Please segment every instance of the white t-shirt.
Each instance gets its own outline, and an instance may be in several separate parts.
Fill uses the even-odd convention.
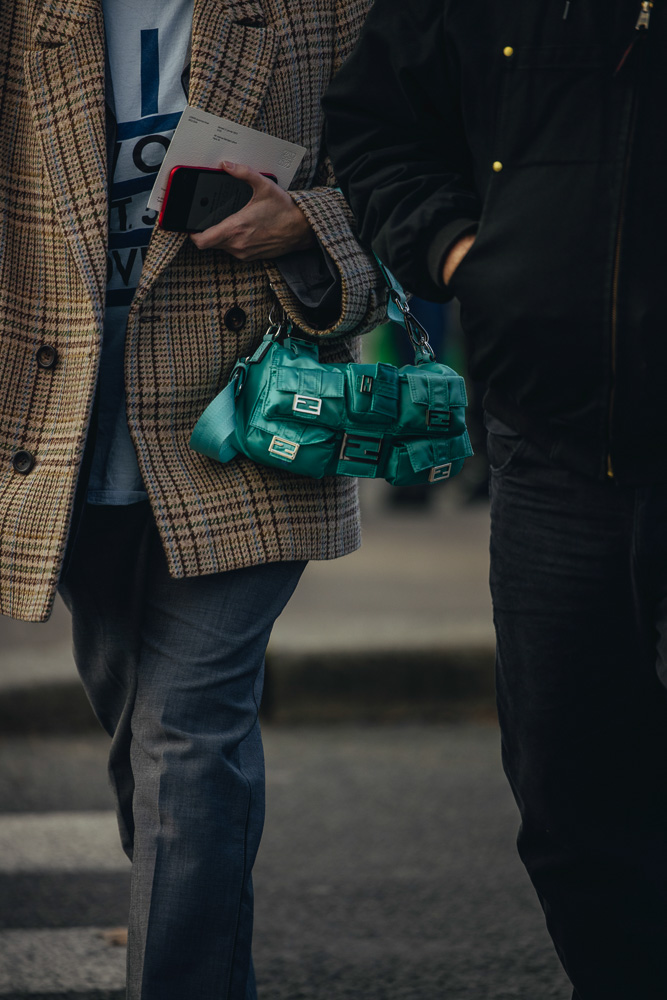
[[[107,298],[101,366],[97,394],[96,440],[87,494],[88,503],[122,505],[147,499],[127,423],[124,378],[124,353],[127,320],[157,213],[147,210],[146,203],[166,150],[188,100],[183,80],[188,65],[194,0],[103,0],[108,65],[107,102],[113,109],[117,127],[111,169]],[[334,264],[322,249],[293,252],[276,259],[282,275],[307,309],[336,311],[340,297],[340,280]]]
[[[113,93],[107,93],[107,102],[113,106],[117,128],[111,171],[107,297],[102,358],[97,404],[97,434],[87,500],[100,504],[126,504],[146,498],[127,424],[123,368],[126,324],[131,303],[138,283],[156,215],[145,206],[168,144],[188,99],[181,81],[188,57],[194,0],[103,0],[108,63]]]

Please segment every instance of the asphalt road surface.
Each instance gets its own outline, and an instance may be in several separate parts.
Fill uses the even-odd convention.
[[[261,1000],[568,1000],[571,994],[544,927],[543,917],[515,852],[516,812],[500,768],[497,729],[491,724],[266,728],[269,814],[255,877],[256,907],[255,957]],[[128,864],[119,850],[105,772],[107,738],[96,736],[0,740],[0,1000],[119,1000],[123,995],[125,948],[109,944],[101,931],[125,923],[129,881]]]

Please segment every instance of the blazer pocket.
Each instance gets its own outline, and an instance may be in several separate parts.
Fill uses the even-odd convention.
[[[239,2],[232,3],[228,2],[224,4],[237,24],[244,26],[255,27],[262,27],[266,26],[266,17],[260,0],[239,0]]]

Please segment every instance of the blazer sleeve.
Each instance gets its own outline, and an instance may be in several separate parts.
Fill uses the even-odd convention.
[[[324,141],[321,147],[315,187],[288,192],[310,223],[321,245],[337,269],[340,280],[340,307],[324,329],[314,325],[315,313],[305,307],[274,263],[267,262],[265,266],[276,295],[288,314],[301,329],[314,335],[351,335],[366,332],[385,320],[388,294],[387,287],[370,248],[360,243],[357,222],[339,187]],[[336,8],[335,48],[332,69],[334,74],[349,55],[358,37],[370,4],[370,0],[338,0]]]
[[[342,188],[358,220],[361,241],[372,247],[408,290],[429,300],[445,301],[452,296],[441,278],[446,253],[461,236],[475,230],[480,211],[462,119],[456,56],[445,29],[447,3],[440,0],[376,0],[352,55],[335,78],[323,101],[327,117],[326,140]]]

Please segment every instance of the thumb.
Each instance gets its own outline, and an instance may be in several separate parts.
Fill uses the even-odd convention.
[[[254,190],[261,186],[266,180],[260,172],[244,164],[238,164],[228,161],[223,161],[221,165],[224,170],[232,176],[234,176],[241,180],[245,181],[252,186]]]

